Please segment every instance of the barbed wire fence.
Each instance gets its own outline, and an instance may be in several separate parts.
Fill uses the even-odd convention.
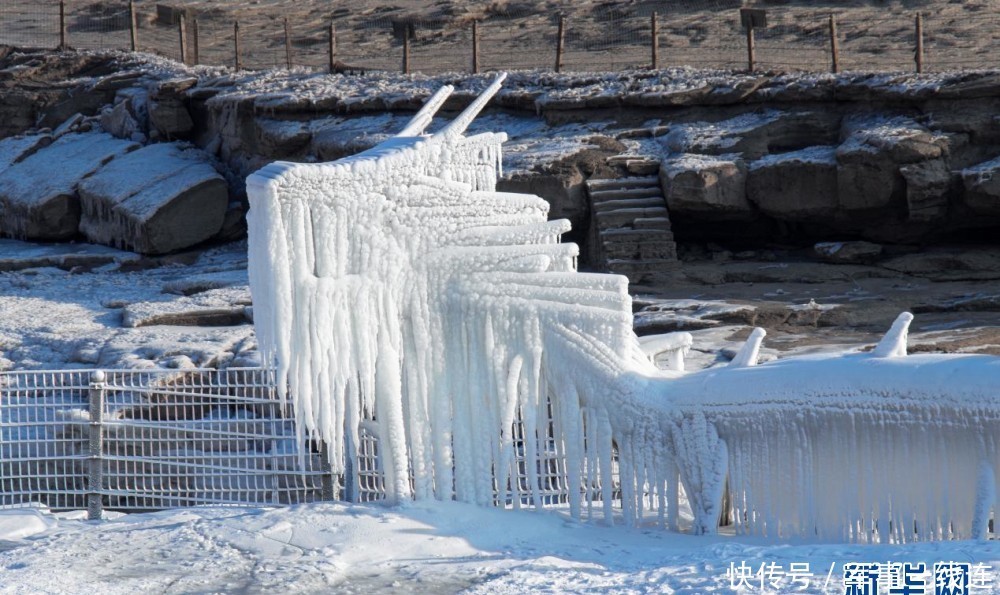
[[[176,5],[146,0],[62,1],[0,0],[0,43],[21,48],[136,49],[187,63],[254,69],[305,67],[317,70],[424,72],[428,73],[537,69],[564,71],[613,71],[639,68],[685,66],[706,68],[815,71],[935,71],[994,68],[1000,55],[1000,16],[988,12],[898,11],[846,8],[823,11],[790,7],[767,8],[764,24],[759,22],[749,34],[739,4],[696,10],[676,10],[676,3],[652,2],[621,8],[605,6],[602,10],[549,12],[493,6],[480,14],[396,16],[375,9],[360,13],[345,8],[307,11],[279,11],[275,5],[247,5],[234,13],[211,5]]]

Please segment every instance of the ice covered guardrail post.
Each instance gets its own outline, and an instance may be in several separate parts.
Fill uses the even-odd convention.
[[[642,345],[632,330],[631,302],[625,277],[576,272],[577,246],[558,242],[569,223],[548,220],[548,203],[535,196],[496,192],[504,133],[464,134],[501,85],[500,76],[460,115],[433,135],[423,134],[452,90],[448,86],[435,93],[398,136],[356,156],[325,164],[273,163],[248,178],[250,279],[258,339],[265,362],[275,367],[278,395],[293,402],[300,441],[323,442],[335,474],[348,473],[348,460],[375,441],[388,499],[451,498],[478,503],[543,504],[552,483],[559,484],[574,516],[599,500],[609,523],[618,480],[624,521],[637,524],[651,519],[678,529],[681,487],[692,507],[694,532],[715,532],[728,476],[731,511],[740,532],[774,536],[872,541],[955,538],[984,535],[997,503],[1000,359],[986,356],[905,355],[909,314],[902,315],[874,352],[780,360],[757,365],[764,332],[756,329],[731,365],[688,374],[681,370],[690,335]],[[560,460],[558,477],[547,476],[546,456],[554,451]],[[671,370],[660,371],[650,359],[667,352]]]

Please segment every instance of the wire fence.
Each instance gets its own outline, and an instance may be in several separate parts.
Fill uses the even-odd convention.
[[[186,0],[103,0],[0,0],[0,43],[19,47],[141,50],[191,64],[223,65],[249,69],[295,66],[317,69],[406,71],[430,73],[522,69],[596,71],[679,66],[775,70],[933,71],[994,68],[1000,57],[1000,17],[975,3],[925,2],[920,11],[838,7],[821,11],[787,6],[766,9],[766,25],[755,26],[749,36],[737,3],[719,1],[702,3],[643,1],[626,5],[562,3],[548,11],[501,3],[436,12],[414,0],[400,0],[401,6],[326,4],[277,0],[226,3]]]
[[[57,509],[91,509],[97,517],[101,509],[146,510],[204,504],[288,504],[335,497],[334,490],[343,491],[342,478],[333,475],[317,447],[300,454],[293,424],[275,398],[271,374],[262,369],[183,372],[167,371],[114,371],[94,373],[79,371],[12,372],[0,374],[0,505],[14,505],[35,502]]]
[[[36,371],[0,373],[0,506],[45,505],[54,510],[88,509],[91,518],[100,518],[102,510],[143,511],[198,505],[283,505],[322,500],[375,501],[385,499],[384,474],[381,466],[377,420],[369,417],[362,426],[358,451],[348,458],[346,473],[334,474],[322,444],[298,441],[290,409],[278,401],[271,369],[183,370]],[[529,464],[523,450],[524,429],[519,416],[513,428],[517,476],[512,485],[495,487],[495,505],[510,507],[526,505],[531,477],[527,465],[535,465],[539,479],[541,504],[551,505],[568,503],[566,460],[551,423],[540,426],[542,450]],[[601,498],[600,486],[577,487],[593,501]],[[620,508],[617,467],[613,467],[615,507]]]

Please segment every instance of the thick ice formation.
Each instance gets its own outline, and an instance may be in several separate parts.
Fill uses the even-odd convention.
[[[683,485],[695,515],[694,532],[714,532],[720,516],[727,477],[733,516],[740,531],[771,535],[896,541],[985,535],[997,495],[1000,359],[980,356],[905,356],[906,313],[873,353],[755,364],[764,331],[756,331],[730,367],[693,374],[655,369],[632,331],[631,303],[625,277],[576,273],[577,246],[558,242],[569,223],[547,220],[548,203],[535,196],[495,192],[504,134],[462,135],[468,125],[499,87],[502,77],[455,120],[435,135],[422,134],[452,89],[440,89],[399,136],[354,157],[326,164],[272,163],[249,178],[250,276],[258,338],[266,361],[276,366],[280,394],[291,397],[301,434],[324,442],[339,473],[360,446],[361,434],[376,436],[389,499],[452,498],[482,504],[544,502],[543,464],[518,466],[516,454],[535,462],[542,451],[554,449],[566,460],[562,479],[573,515],[600,499],[611,522],[613,459],[617,450],[623,514],[628,522],[640,522],[652,509],[667,526],[677,528],[678,487]],[[690,338],[678,337],[646,350],[673,349],[681,358]],[[514,419],[523,421],[524,437],[514,435]],[[517,476],[527,475],[526,492]]]

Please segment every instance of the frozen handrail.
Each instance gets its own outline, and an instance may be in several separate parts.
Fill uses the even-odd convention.
[[[276,366],[277,391],[292,398],[301,443],[309,438],[325,444],[336,473],[362,448],[362,436],[375,437],[388,499],[451,498],[487,505],[500,501],[544,503],[547,447],[561,453],[558,465],[570,510],[576,517],[601,492],[607,521],[615,520],[610,497],[618,467],[624,520],[640,524],[651,505],[676,529],[680,487],[688,494],[696,531],[713,531],[721,514],[723,488],[728,485],[738,532],[859,541],[933,539],[981,535],[995,503],[1000,466],[996,436],[1000,434],[1000,358],[984,356],[904,355],[909,314],[903,314],[873,353],[792,358],[756,365],[765,331],[756,328],[731,364],[683,374],[683,344],[669,370],[656,369],[633,332],[631,302],[624,278],[576,273],[577,246],[557,243],[566,223],[547,224],[548,204],[536,197],[496,191],[502,133],[463,136],[474,118],[500,89],[501,75],[454,121],[429,137],[419,137],[448,92],[438,91],[399,136],[361,154],[328,164],[271,165],[248,179],[250,276],[258,338],[265,364]],[[911,473],[915,467],[937,470],[941,481],[914,484]],[[523,417],[515,449],[535,464],[514,463],[513,416]]]
[[[454,86],[447,85],[442,87],[429,98],[425,104],[404,128],[395,136],[404,137],[416,136],[423,134],[437,112],[454,91]]]

